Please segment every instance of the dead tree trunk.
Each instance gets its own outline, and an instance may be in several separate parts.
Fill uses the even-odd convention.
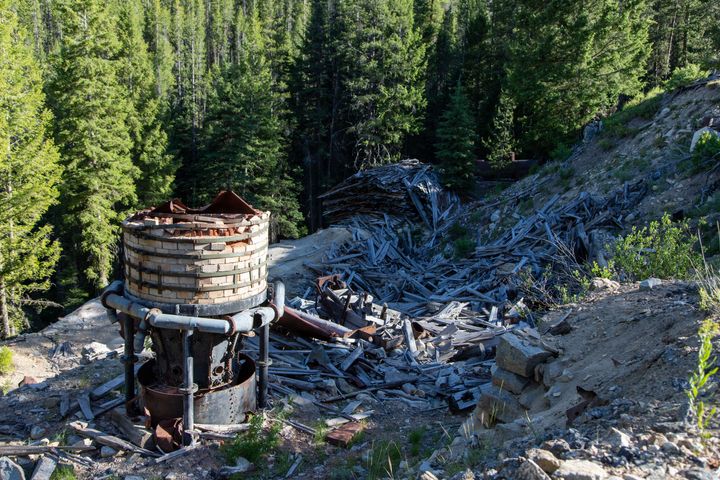
[[[4,338],[9,338],[13,334],[13,330],[10,321],[7,298],[7,292],[5,283],[3,279],[0,279],[0,315],[2,318],[2,330]]]

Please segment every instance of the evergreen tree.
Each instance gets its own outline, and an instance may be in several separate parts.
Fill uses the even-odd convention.
[[[443,181],[447,187],[460,191],[470,191],[474,181],[475,141],[475,122],[470,109],[468,100],[464,93],[462,85],[458,82],[450,98],[450,102],[440,120],[437,131],[436,157],[440,164]]]
[[[334,39],[338,56],[340,81],[344,91],[348,114],[344,122],[351,139],[354,160],[357,167],[371,166],[398,159],[406,134],[419,132],[425,103],[423,83],[423,74],[425,63],[425,49],[419,34],[414,25],[412,0],[349,0],[337,3],[338,31]]]
[[[140,205],[144,207],[161,203],[170,197],[176,167],[171,156],[166,153],[167,145],[167,136],[160,121],[161,104],[156,92],[153,65],[143,35],[143,13],[141,0],[125,0],[119,6],[119,26],[118,30],[120,43],[118,71],[120,80],[128,94],[128,99],[131,105],[127,119],[127,123],[133,145],[131,152],[133,163],[143,172],[137,180],[136,188]]]
[[[530,156],[550,151],[557,143],[569,141],[575,132],[602,110],[615,104],[620,94],[632,95],[638,92],[642,86],[641,78],[644,74],[648,51],[648,22],[645,0],[626,0],[620,9],[616,0],[592,0],[582,3],[570,0],[552,0],[540,3],[529,0],[518,0],[518,7],[515,12],[515,33],[511,47],[508,69],[507,93],[516,101],[519,139],[523,152]]]
[[[0,318],[2,326],[1,336],[6,338],[16,333],[15,325],[24,321],[22,306],[29,304],[42,305],[28,296],[33,293],[46,290],[59,255],[59,244],[51,238],[51,225],[41,223],[48,208],[58,199],[57,184],[61,175],[56,148],[46,134],[52,117],[45,107],[40,70],[35,62],[25,33],[18,24],[18,20],[9,0],[0,0],[0,149],[3,153],[0,157],[0,241]]]
[[[140,171],[133,165],[131,155],[132,141],[127,122],[132,106],[128,100],[128,94],[118,80],[118,63],[117,56],[119,49],[117,30],[100,0],[72,0],[63,4],[64,30],[63,41],[52,87],[52,102],[56,117],[56,141],[60,148],[62,161],[65,168],[61,188],[61,210],[66,248],[91,288],[99,289],[107,285],[111,274],[119,228],[119,222],[126,208],[136,202],[134,182]]]
[[[516,148],[516,143],[513,131],[514,127],[514,116],[515,104],[512,98],[504,92],[501,92],[496,111],[492,119],[490,131],[489,135],[483,143],[488,152],[487,159],[493,168],[500,169],[508,165],[511,161],[512,155]]]
[[[250,11],[244,21],[243,44],[242,54],[238,63],[227,67],[216,81],[216,86],[210,101],[210,107],[205,129],[202,154],[197,175],[203,177],[202,189],[198,189],[198,199],[208,201],[221,189],[233,189],[258,208],[270,210],[276,223],[278,234],[287,237],[297,237],[304,231],[300,226],[302,219],[297,198],[297,187],[289,176],[285,150],[286,142],[278,113],[282,100],[272,89],[272,76],[267,62],[260,24],[255,11]]]

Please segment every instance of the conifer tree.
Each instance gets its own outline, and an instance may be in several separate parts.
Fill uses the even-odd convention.
[[[523,151],[529,155],[550,151],[557,143],[565,141],[602,109],[615,105],[620,94],[633,96],[642,86],[641,78],[645,72],[648,49],[647,39],[649,22],[645,0],[627,0],[620,9],[616,0],[592,0],[585,2],[556,0],[540,3],[527,0],[520,0],[515,13],[516,31],[511,45],[506,88],[518,106],[519,138]]]
[[[482,142],[488,152],[487,159],[493,168],[500,169],[506,166],[511,162],[512,154],[516,148],[516,143],[513,130],[514,128],[514,116],[515,104],[512,98],[504,92],[501,92],[498,104],[492,120],[489,136]]]
[[[385,163],[398,158],[405,136],[419,131],[425,104],[423,81],[425,63],[425,48],[414,24],[413,13],[413,2],[409,0],[350,0],[337,3],[338,32],[334,38],[338,56],[340,81],[343,85],[348,116],[344,123],[348,126],[347,132],[352,140],[353,157],[357,167],[365,167]]]
[[[160,121],[161,107],[160,100],[156,93],[152,62],[143,35],[143,13],[141,0],[125,0],[119,6],[119,24],[118,31],[120,44],[118,68],[119,78],[127,93],[131,106],[127,119],[127,123],[133,144],[131,153],[134,165],[143,173],[137,178],[136,189],[140,206],[145,207],[161,203],[169,198],[176,168],[172,156],[167,154],[167,136]]]
[[[296,185],[289,176],[285,147],[286,141],[278,112],[283,100],[272,89],[272,76],[266,58],[260,23],[255,10],[249,10],[243,21],[244,26],[242,52],[237,64],[226,67],[216,82],[204,131],[203,152],[197,173],[203,179],[202,188],[197,191],[199,200],[208,201],[221,189],[233,189],[258,208],[270,210],[277,225],[277,234],[286,237],[298,237],[302,232]]]
[[[0,152],[0,224],[0,317],[2,328],[0,335],[6,338],[17,333],[15,326],[24,320],[22,306],[29,304],[42,304],[28,297],[32,293],[46,290],[60,252],[58,243],[51,239],[52,228],[41,220],[48,209],[58,198],[57,186],[61,173],[58,161],[58,152],[46,132],[52,118],[45,106],[40,69],[35,62],[27,36],[20,26],[9,0],[0,0]]]
[[[60,148],[62,163],[65,167],[61,189],[61,210],[66,248],[91,288],[99,289],[107,285],[111,274],[119,231],[119,222],[126,208],[136,203],[135,184],[139,171],[133,164],[131,155],[132,141],[127,122],[132,106],[127,98],[128,94],[118,80],[118,37],[114,22],[110,19],[107,9],[100,0],[70,0],[63,5],[64,28],[63,40],[52,87],[52,102],[56,117],[56,142]]]
[[[475,142],[475,122],[471,112],[467,98],[459,81],[450,98],[449,104],[441,117],[437,131],[436,157],[439,162],[444,184],[450,188],[463,192],[471,189],[474,178]]]

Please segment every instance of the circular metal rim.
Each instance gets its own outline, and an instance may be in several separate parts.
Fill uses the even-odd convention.
[[[155,302],[144,299],[131,294],[125,289],[123,295],[135,303],[140,304],[149,308],[159,308],[163,313],[180,315],[203,316],[220,316],[239,312],[259,306],[267,300],[267,288],[261,292],[245,299],[217,304],[176,304]]]

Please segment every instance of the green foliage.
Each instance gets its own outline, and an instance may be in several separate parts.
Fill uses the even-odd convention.
[[[423,72],[425,65],[425,47],[422,43],[420,34],[414,25],[413,0],[349,0],[336,3],[334,48],[343,89],[345,118],[347,133],[352,140],[352,156],[357,167],[366,167],[389,162],[397,159],[406,135],[419,132],[425,100],[423,93]]]
[[[501,93],[498,105],[492,120],[492,124],[489,136],[483,143],[488,150],[487,161],[496,169],[500,169],[508,165],[511,161],[511,155],[516,149],[516,145],[513,132],[515,103],[511,97],[503,92]]]
[[[14,368],[13,359],[13,354],[11,350],[6,346],[0,346],[0,375],[7,375],[13,372]]]
[[[76,480],[77,477],[72,466],[66,465],[59,465],[55,470],[50,478],[53,480]]]
[[[279,432],[281,428],[281,422],[274,422],[267,430],[263,428],[263,415],[253,415],[250,420],[250,426],[248,430],[237,435],[235,439],[222,445],[222,451],[229,463],[233,464],[238,457],[243,457],[252,463],[256,463],[274,450],[279,443]]]
[[[637,118],[647,120],[652,119],[660,108],[662,97],[662,91],[659,89],[654,89],[647,93],[636,97],[625,105],[623,109],[616,112],[612,115],[604,120],[602,133],[604,137],[621,138],[631,135],[634,132],[627,126],[631,121]]]
[[[153,63],[146,43],[143,37],[143,6],[141,0],[127,0],[118,4],[118,31],[120,43],[118,69],[118,78],[128,94],[131,107],[128,111],[127,123],[132,143],[131,153],[133,164],[142,170],[142,174],[137,178],[136,187],[139,202],[141,207],[156,205],[170,198],[175,171],[177,166],[172,156],[166,153],[168,142],[167,135],[161,122],[161,100],[158,96],[161,89],[156,89],[156,79],[153,73]]]
[[[450,99],[450,103],[441,118],[437,131],[436,156],[439,162],[443,181],[449,188],[461,191],[469,191],[474,183],[475,141],[474,119],[469,108],[468,100],[463,91],[462,86],[458,83]]]
[[[2,328],[0,335],[8,337],[17,333],[15,325],[24,323],[25,317],[22,307],[29,305],[42,306],[43,303],[32,298],[32,293],[46,291],[50,287],[49,277],[53,272],[60,253],[59,244],[52,239],[52,227],[43,221],[49,207],[56,203],[61,172],[57,150],[49,137],[51,115],[45,107],[45,97],[43,93],[41,71],[34,59],[23,29],[19,25],[10,1],[0,0],[0,124],[0,196],[0,317]]]
[[[513,30],[509,47],[507,93],[517,102],[516,123],[518,138],[522,150],[528,152],[547,152],[560,142],[570,140],[574,133],[594,117],[596,113],[615,104],[620,94],[633,95],[641,90],[646,61],[649,51],[647,40],[650,21],[645,0],[624,1],[622,10],[613,0],[599,0],[591,2],[571,2],[564,0],[551,0],[546,2],[517,2],[511,24],[523,26]]]
[[[604,267],[599,265],[596,261],[593,261],[592,265],[590,265],[590,273],[593,278],[597,278],[612,279],[614,275],[614,262],[612,261],[608,262],[608,265]]]
[[[201,161],[196,168],[195,178],[203,180],[194,187],[196,202],[203,203],[210,201],[220,190],[231,188],[244,197],[257,208],[271,210],[277,233],[285,237],[297,237],[304,233],[297,195],[299,190],[291,176],[295,171],[288,165],[285,153],[285,139],[279,112],[283,110],[281,98],[272,90],[272,74],[265,56],[265,44],[262,39],[261,28],[256,12],[252,12],[243,22],[245,49],[238,63],[225,69],[216,80],[215,90],[211,96],[208,116],[203,134]]]
[[[707,131],[701,135],[696,144],[692,157],[693,162],[697,167],[704,165],[709,162],[720,161],[720,136]]]
[[[706,76],[707,72],[702,69],[699,65],[693,64],[689,64],[674,70],[665,84],[665,87],[668,92],[672,92],[676,89],[687,86],[697,80]]]
[[[700,263],[700,256],[693,249],[694,237],[689,233],[687,223],[672,223],[669,214],[664,214],[660,221],[653,221],[647,226],[641,228],[633,227],[632,231],[627,235],[618,239],[615,245],[613,261],[617,269],[626,276],[633,279],[643,279],[653,276],[663,278],[687,278]]]
[[[132,161],[131,150],[133,145],[128,126],[128,117],[132,107],[118,79],[119,65],[115,59],[119,51],[117,33],[106,6],[98,0],[71,0],[62,4],[64,20],[62,45],[55,66],[51,101],[56,117],[56,141],[60,148],[64,173],[61,186],[61,215],[66,249],[81,268],[88,283],[95,289],[104,288],[109,282],[115,255],[115,247],[119,232],[119,223],[127,209],[136,202],[134,180],[141,174]]]
[[[562,143],[556,146],[550,153],[550,159],[554,161],[564,161],[570,156],[572,152],[572,148],[566,144]]]
[[[713,355],[713,340],[718,334],[718,326],[712,320],[706,320],[699,330],[698,334],[700,345],[698,352],[698,358],[696,367],[689,379],[690,386],[686,393],[688,397],[691,411],[695,415],[696,424],[703,437],[708,438],[707,428],[716,416],[717,408],[712,397],[707,403],[702,397],[708,389],[708,381],[718,372],[717,357]]]
[[[366,468],[368,472],[367,476],[368,480],[374,480],[388,477],[393,478],[403,457],[403,453],[395,441],[381,441],[373,444],[367,460]]]

